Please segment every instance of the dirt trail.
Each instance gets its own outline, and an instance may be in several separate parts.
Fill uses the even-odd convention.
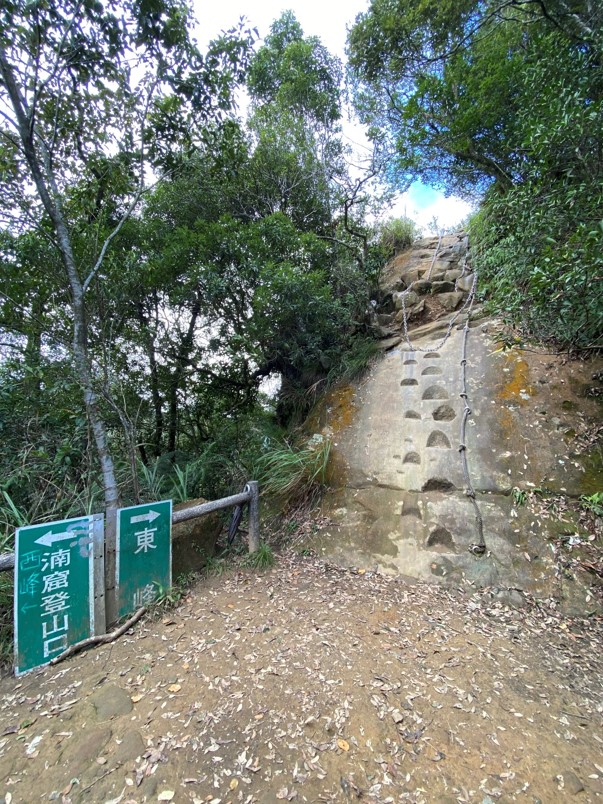
[[[157,619],[147,618],[119,641],[21,679],[5,678],[0,682],[2,721],[0,744],[0,801],[11,802],[211,802],[342,801],[393,802],[594,801],[603,798],[602,621],[570,620],[532,604],[518,611],[493,602],[487,592],[429,586],[404,579],[335,568],[316,559],[288,553],[267,573],[240,572],[199,582],[177,609]]]

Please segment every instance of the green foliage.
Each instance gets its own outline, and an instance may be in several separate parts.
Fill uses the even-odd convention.
[[[265,542],[261,542],[258,550],[248,554],[243,561],[243,565],[257,569],[267,569],[273,566],[275,562],[275,556],[271,547]]]
[[[600,345],[603,328],[603,291],[600,280],[603,269],[603,223],[600,216],[603,199],[603,100],[598,88],[603,81],[603,69],[588,53],[564,43],[557,35],[548,35],[539,41],[538,60],[524,70],[520,85],[521,110],[517,123],[525,163],[522,181],[502,195],[493,189],[487,194],[481,211],[470,224],[474,260],[481,269],[494,305],[506,315],[507,319],[527,333],[562,346],[583,348]],[[541,87],[534,97],[533,86]]]
[[[564,3],[517,3],[514,15],[507,15],[500,3],[425,3],[421,0],[375,0],[350,33],[350,52],[356,78],[356,103],[364,120],[373,126],[373,137],[383,140],[396,154],[398,172],[392,172],[392,179],[421,177],[424,181],[465,195],[483,195],[482,210],[471,222],[472,259],[479,268],[492,306],[524,333],[569,348],[600,347],[603,328],[603,228],[601,212],[603,200],[603,34],[603,6],[576,2],[570,12]]]
[[[370,281],[377,269],[353,260],[341,219],[346,172],[339,132],[341,67],[317,39],[306,36],[290,13],[277,21],[249,67],[252,115],[245,124],[228,115],[234,92],[250,57],[250,33],[240,28],[229,32],[202,55],[188,36],[189,10],[177,0],[161,0],[151,9],[126,0],[118,15],[110,6],[51,2],[31,8],[20,0],[11,4],[0,22],[1,50],[29,102],[39,80],[45,87],[32,107],[35,150],[45,140],[53,152],[38,160],[48,187],[55,181],[61,203],[31,195],[27,167],[14,143],[21,130],[5,116],[0,137],[0,196],[8,213],[0,237],[0,330],[11,356],[0,367],[0,431],[4,448],[0,457],[0,531],[8,548],[18,525],[103,510],[102,466],[113,463],[113,499],[125,504],[162,498],[217,497],[239,490],[253,474],[267,443],[284,437],[281,425],[303,418],[319,389],[361,370],[374,350],[365,333]],[[74,301],[80,292],[84,303],[78,308],[81,361],[73,361]],[[354,227],[370,233],[362,218],[365,202],[354,207]],[[55,235],[59,212],[63,215],[70,248]],[[36,55],[27,32],[32,21],[41,28]],[[153,172],[158,181],[137,208],[144,182]],[[266,377],[281,389],[273,399],[262,393]],[[82,36],[76,59],[69,58],[71,35]],[[8,115],[7,84],[0,91]],[[27,71],[27,54],[40,71]],[[98,446],[101,430],[108,449]]]
[[[256,474],[263,494],[277,498],[281,503],[290,505],[309,497],[326,482],[326,474],[331,445],[330,440],[322,438],[320,441],[307,443],[298,448],[285,444],[272,444],[258,460]]]
[[[265,38],[263,46],[251,61],[248,76],[248,86],[252,99],[261,104],[275,104],[290,109],[297,115],[309,118],[324,125],[332,124],[340,118],[340,97],[341,67],[338,60],[332,56],[316,37],[304,38],[302,28],[291,11],[286,11],[272,24],[269,35]]]
[[[227,568],[227,560],[224,558],[213,556],[208,556],[203,569],[206,574],[211,576],[220,577],[223,575]]]
[[[184,574],[179,576],[171,587],[164,587],[156,583],[157,595],[151,607],[157,612],[168,610],[177,606],[188,593],[190,585],[194,579],[194,574]]]
[[[405,217],[395,219],[391,219],[382,225],[380,233],[380,241],[382,245],[386,259],[390,259],[395,255],[411,246],[414,241],[420,236],[420,231],[414,221]]]
[[[527,492],[516,487],[512,489],[512,498],[514,506],[519,507],[524,506],[527,501]]]
[[[336,383],[341,382],[345,383],[350,382],[362,376],[373,362],[380,352],[379,346],[377,341],[371,338],[364,338],[358,337],[351,343],[350,348],[343,353],[338,361],[333,366],[330,370],[327,376],[327,387],[331,387]]]
[[[518,69],[524,44],[520,27],[505,26],[487,6],[470,0],[459,3],[424,3],[420,0],[376,0],[358,20],[350,34],[350,59],[356,78],[355,102],[362,119],[370,126],[371,136],[396,153],[395,170],[390,169],[392,181],[421,177],[425,183],[467,195],[482,190],[493,180],[510,183],[512,164],[506,141],[514,123],[514,78]],[[478,28],[480,35],[470,36]]]
[[[598,492],[591,495],[582,495],[580,498],[580,503],[581,507],[598,517],[603,517],[603,492]]]

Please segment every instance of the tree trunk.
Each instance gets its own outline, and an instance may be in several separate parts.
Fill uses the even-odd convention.
[[[4,49],[0,46],[0,73],[17,121],[20,141],[39,197],[52,222],[57,238],[57,244],[67,275],[71,295],[73,322],[72,348],[77,376],[83,391],[85,407],[94,437],[102,473],[106,508],[117,508],[119,499],[113,460],[110,454],[106,427],[99,408],[98,398],[93,385],[92,371],[87,351],[87,321],[83,286],[77,270],[69,233],[53,171],[44,143],[40,140],[39,151],[35,148],[34,110],[28,108],[20,92]]]
[[[170,455],[174,453],[177,445],[178,425],[178,395],[185,366],[188,361],[193,344],[196,324],[200,311],[200,302],[196,298],[191,310],[191,317],[186,335],[183,338],[178,349],[175,368],[171,378],[169,397],[168,442],[167,448]]]
[[[163,406],[159,388],[159,381],[154,339],[151,331],[149,325],[142,303],[138,303],[137,308],[138,318],[144,342],[144,346],[149,364],[150,376],[151,394],[154,412],[154,419],[155,423],[152,443],[153,445],[153,454],[157,458],[161,455],[164,427]]]

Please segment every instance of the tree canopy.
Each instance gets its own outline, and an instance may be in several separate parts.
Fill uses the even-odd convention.
[[[207,494],[226,491],[248,477],[266,439],[309,407],[313,391],[334,377],[346,351],[364,337],[368,280],[349,256],[351,244],[339,245],[340,200],[333,177],[345,175],[339,131],[341,67],[316,38],[307,38],[290,13],[275,22],[263,46],[253,53],[251,31],[239,25],[201,53],[190,36],[191,14],[184,2],[161,2],[9,4],[0,13],[0,100],[4,117],[0,131],[0,187],[5,213],[0,238],[1,285],[0,318],[6,356],[1,368],[0,427],[10,447],[4,455],[4,494],[24,516],[79,513],[103,496],[109,507],[181,478],[179,466],[197,466],[188,479]],[[245,123],[237,119],[233,97],[245,83],[251,96],[253,111]],[[271,402],[262,395],[262,382],[269,377],[281,387]],[[51,492],[62,487],[63,503]]]
[[[393,180],[418,178],[445,190],[481,200],[481,212],[472,225],[475,259],[481,261],[495,303],[528,332],[566,344],[589,346],[600,342],[603,319],[601,295],[596,280],[601,270],[601,213],[603,126],[603,8],[587,0],[569,4],[563,0],[501,0],[454,2],[373,0],[368,11],[358,18],[349,38],[350,63],[354,74],[356,106],[375,139],[383,141],[394,157]]]

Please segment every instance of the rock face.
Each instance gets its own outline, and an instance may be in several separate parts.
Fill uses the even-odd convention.
[[[408,322],[426,322],[440,315],[443,309],[447,311],[456,310],[465,300],[473,285],[473,277],[467,259],[467,242],[465,234],[444,236],[437,252],[437,238],[420,241],[410,250],[397,256],[386,270],[382,282],[383,302],[371,315],[373,328],[378,338],[389,339],[396,331],[396,324],[402,324],[401,311],[406,310]],[[393,321],[385,321],[383,313],[391,313],[391,304],[398,313]]]
[[[515,504],[512,490],[540,487],[576,496],[589,493],[590,471],[585,461],[573,456],[568,445],[569,417],[562,414],[578,403],[579,377],[593,370],[576,364],[572,374],[559,374],[556,383],[551,382],[550,358],[516,350],[502,353],[491,334],[500,330],[501,322],[474,321],[468,333],[466,375],[467,403],[471,411],[464,438],[471,483],[475,489],[487,548],[486,556],[473,555],[469,548],[479,539],[475,511],[465,492],[467,485],[460,454],[465,403],[463,394],[463,315],[455,321],[449,313],[438,320],[412,329],[410,347],[401,334],[359,387],[354,389],[346,426],[332,431],[332,490],[324,501],[324,511],[333,524],[323,529],[314,545],[336,562],[421,578],[527,590],[539,596],[564,596],[552,559],[550,540],[558,523]],[[438,301],[451,296],[451,310],[465,297],[460,291],[436,296]],[[587,593],[583,587],[576,588],[583,608]],[[597,416],[595,400],[581,402],[592,407],[590,415]],[[570,371],[559,358],[557,370]]]
[[[172,531],[172,574],[174,579],[184,573],[197,571],[205,565],[208,558],[214,555],[216,542],[222,527],[221,520],[217,512],[206,516],[174,524]],[[174,511],[180,511],[207,502],[203,499],[199,498],[181,503],[174,506]]]

